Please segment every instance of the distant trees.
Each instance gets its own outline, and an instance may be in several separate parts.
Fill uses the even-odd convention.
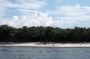
[[[65,43],[77,43],[90,42],[90,28],[84,28],[76,27],[73,29],[65,29],[57,28],[56,26],[56,28],[48,26],[49,27],[41,27],[43,26],[35,27],[28,27],[24,26],[21,28],[14,28],[10,26],[6,25],[1,25],[0,28],[0,42],[44,42],[44,43],[48,42],[52,42]]]
[[[0,41],[3,42],[9,42],[14,40],[15,30],[16,29],[7,25],[3,25],[1,26],[0,27]]]

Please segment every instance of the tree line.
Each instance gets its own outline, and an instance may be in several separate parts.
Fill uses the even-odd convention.
[[[32,26],[34,27],[28,27],[24,26],[21,28],[16,28],[6,25],[0,25],[0,42],[19,42],[17,43],[25,42],[41,42],[45,43],[49,42],[62,43],[79,43],[90,42],[90,28],[75,27],[75,28],[71,29],[67,28],[69,29],[64,29],[56,27],[49,27],[51,26],[46,27],[40,26],[36,27]]]

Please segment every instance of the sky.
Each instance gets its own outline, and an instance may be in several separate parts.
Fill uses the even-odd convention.
[[[54,27],[67,28],[72,28],[77,26],[78,27],[90,27],[90,0],[0,0],[0,25],[2,25],[6,24],[10,26],[12,26],[18,28],[22,27],[23,26],[31,27],[32,26],[50,26]]]

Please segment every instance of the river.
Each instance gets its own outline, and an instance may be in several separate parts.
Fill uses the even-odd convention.
[[[90,59],[90,48],[40,48],[26,47],[0,47],[0,59]]]

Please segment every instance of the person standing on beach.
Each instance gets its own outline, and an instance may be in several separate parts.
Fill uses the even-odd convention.
[[[53,45],[54,47],[54,42]]]

